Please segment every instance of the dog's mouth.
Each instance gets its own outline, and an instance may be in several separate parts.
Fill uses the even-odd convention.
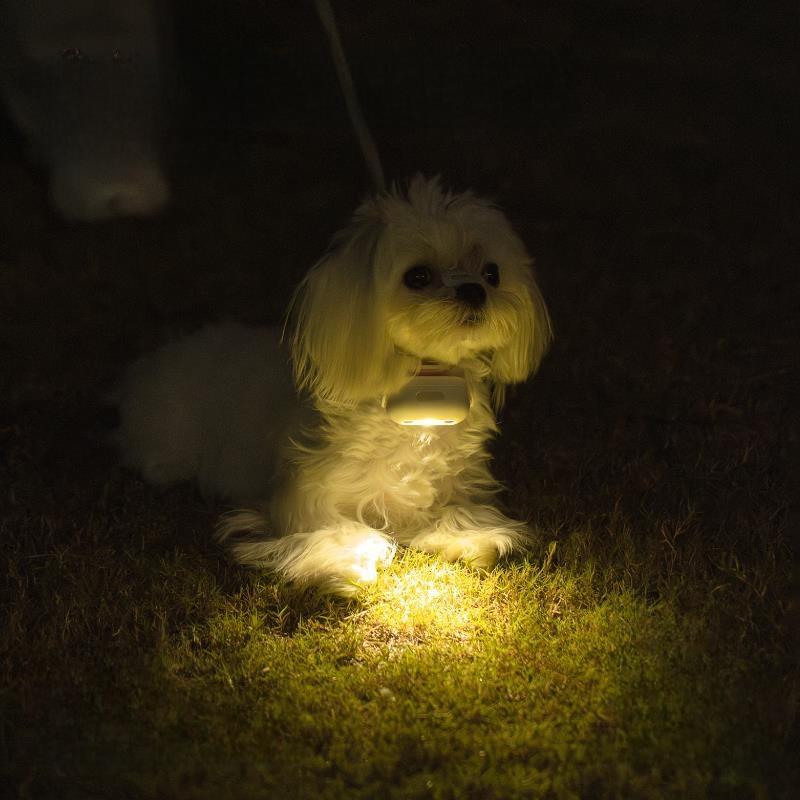
[[[458,326],[472,328],[481,325],[485,320],[485,314],[479,310],[469,309],[464,311],[459,315]]]

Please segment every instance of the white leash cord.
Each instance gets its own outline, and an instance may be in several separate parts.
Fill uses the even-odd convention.
[[[332,8],[328,0],[315,0],[315,4],[320,21],[329,41],[333,60],[344,95],[348,113],[362,153],[376,189],[380,192],[385,191],[385,183],[383,170],[376,145],[365,119],[358,99],[352,77],[342,45]]]

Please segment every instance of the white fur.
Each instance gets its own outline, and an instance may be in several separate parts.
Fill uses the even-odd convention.
[[[271,569],[294,583],[349,596],[391,561],[396,542],[485,568],[526,541],[526,525],[502,515],[491,503],[499,487],[488,469],[487,438],[497,431],[494,410],[502,403],[505,384],[525,380],[536,368],[552,336],[546,308],[532,275],[530,257],[499,210],[472,195],[444,193],[438,182],[416,177],[404,195],[397,190],[375,196],[358,209],[349,227],[336,236],[329,253],[306,275],[291,306],[293,379],[276,331],[229,324],[209,327],[132,365],[121,385],[119,400],[122,421],[119,436],[125,462],[157,484],[194,477],[203,489],[242,503],[258,503],[257,510],[232,512],[221,519],[219,536],[230,543],[237,561]],[[473,400],[466,420],[452,427],[401,427],[387,417],[381,400],[404,386],[425,358],[462,368]],[[455,297],[455,289],[440,280],[420,291],[407,288],[402,279],[408,268],[424,262],[435,274],[470,273],[486,292],[486,304],[476,312]],[[494,287],[482,274],[489,261],[500,266],[500,284]],[[299,401],[294,385],[305,393]]]

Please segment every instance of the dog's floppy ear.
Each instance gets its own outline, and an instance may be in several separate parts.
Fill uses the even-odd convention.
[[[298,388],[308,390],[318,398],[340,404],[353,405],[363,400],[374,398],[396,386],[399,371],[404,375],[407,368],[395,353],[386,333],[386,315],[375,290],[376,266],[384,224],[376,204],[370,201],[359,209],[350,226],[335,237],[330,250],[309,272],[298,287],[290,307],[289,323],[292,327],[292,355]]]
[[[502,386],[523,381],[536,371],[552,340],[552,330],[550,318],[543,297],[532,277],[523,291],[516,298],[518,304],[515,335],[510,338],[508,344],[494,351],[490,362],[492,379],[500,390],[495,394],[502,403]]]

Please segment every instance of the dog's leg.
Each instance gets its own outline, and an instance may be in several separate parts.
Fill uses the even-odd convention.
[[[529,529],[525,523],[508,518],[492,506],[486,505],[447,506],[432,528],[417,534],[407,543],[412,547],[431,553],[437,554],[449,561],[462,560],[477,568],[487,569],[493,566],[499,558],[511,552],[527,549],[529,541]]]
[[[233,557],[242,564],[271,570],[295,585],[312,587],[321,592],[347,597],[356,594],[361,586],[376,579],[378,570],[387,567],[393,559],[396,546],[391,538],[363,524],[348,520],[342,520],[314,531],[292,533],[278,538],[267,538],[267,520],[258,512],[240,511],[225,516],[219,525],[219,539],[230,539]]]

